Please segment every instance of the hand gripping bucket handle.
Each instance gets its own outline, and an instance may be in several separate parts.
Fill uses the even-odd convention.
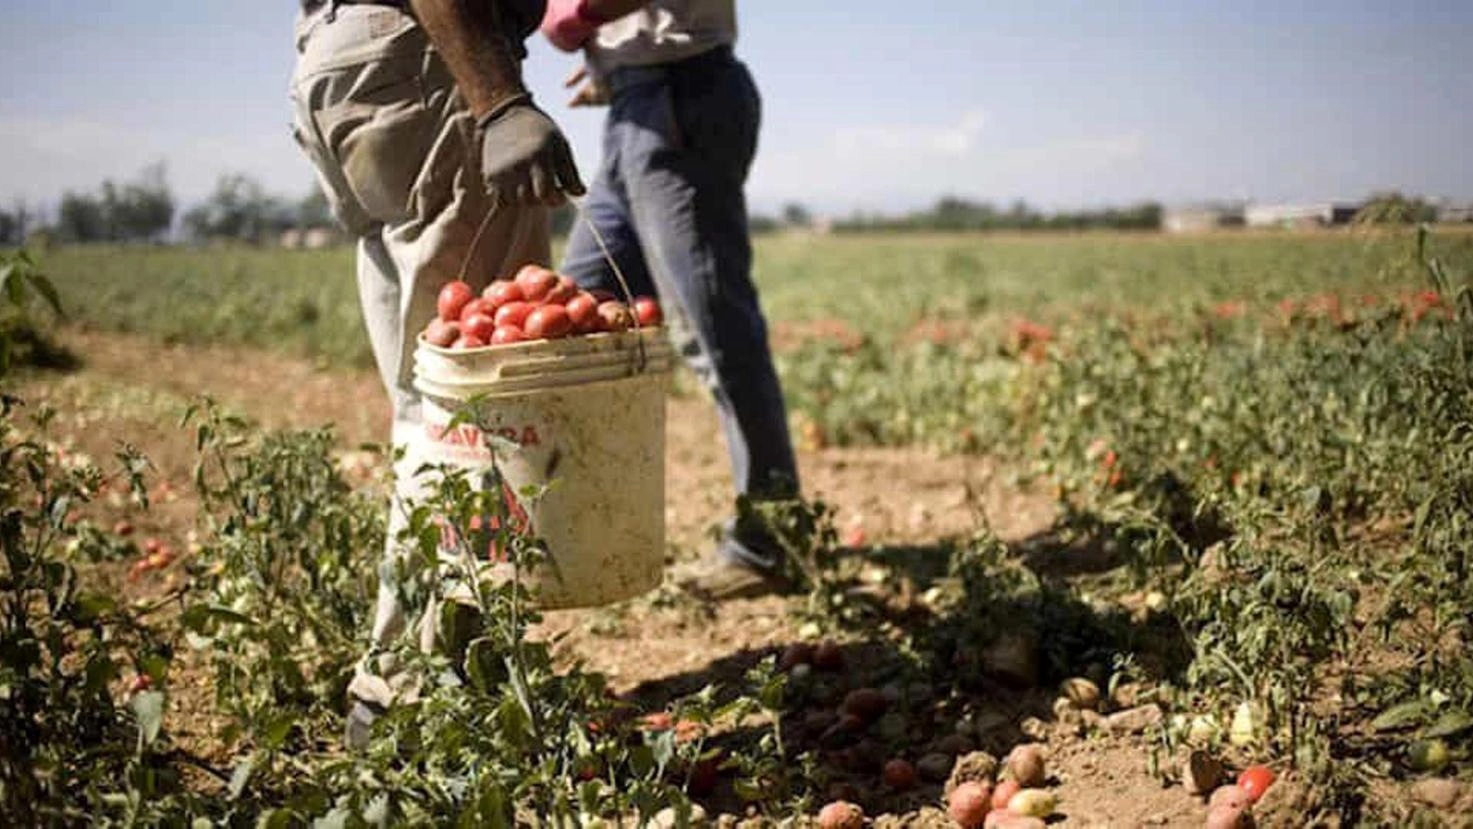
[[[625,297],[630,310],[637,342],[638,356],[637,371],[642,372],[649,363],[641,325],[633,307],[635,299],[624,274],[612,254],[602,233],[586,210],[586,197],[567,196],[568,201],[575,207],[578,219],[582,221],[590,231],[606,262],[610,267]],[[494,205],[488,209],[471,241],[456,278],[464,282],[471,260],[483,234],[496,210]]]

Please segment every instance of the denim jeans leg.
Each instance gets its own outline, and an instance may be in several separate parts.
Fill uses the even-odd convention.
[[[713,395],[727,443],[737,493],[761,499],[795,493],[798,481],[781,389],[769,350],[766,324],[751,277],[751,251],[743,186],[755,147],[758,112],[754,93],[744,67],[735,61],[687,86],[679,79],[627,89],[622,121],[615,123],[619,142],[619,168],[632,222],[660,297],[683,318],[683,340],[676,345]],[[764,569],[774,566],[777,550],[755,551],[749,545],[725,543],[721,552],[746,564]]]

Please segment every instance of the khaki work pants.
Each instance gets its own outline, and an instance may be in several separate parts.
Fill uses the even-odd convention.
[[[437,293],[444,284],[462,275],[475,289],[530,262],[548,264],[550,257],[547,209],[514,207],[492,210],[479,173],[479,146],[475,123],[454,88],[452,77],[413,18],[389,6],[327,4],[317,12],[299,17],[296,27],[297,62],[291,85],[294,135],[312,162],[335,215],[358,240],[357,273],[362,310],[375,359],[393,406],[392,442],[413,447],[423,430],[420,397],[411,382],[416,335],[435,314]],[[415,493],[412,471],[420,464],[411,450],[397,467],[399,486],[390,516],[371,647],[349,689],[356,699],[387,706],[397,689],[395,666],[384,651],[406,630],[407,622],[391,577],[396,553],[395,537],[404,524],[401,502]],[[419,628],[422,645],[432,644],[433,608]]]

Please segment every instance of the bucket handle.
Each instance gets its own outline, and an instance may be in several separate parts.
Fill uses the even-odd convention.
[[[609,249],[606,240],[586,209],[586,197],[577,197],[569,195],[566,199],[575,207],[577,215],[589,229],[606,262],[610,267],[628,303],[638,350],[638,363],[635,373],[644,373],[649,362],[641,324],[634,310],[634,298],[627,279]],[[496,209],[494,202],[486,212],[471,241],[456,278],[464,282],[472,257]]]

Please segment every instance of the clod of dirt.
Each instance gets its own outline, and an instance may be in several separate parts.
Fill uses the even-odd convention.
[[[952,792],[963,783],[972,782],[985,783],[990,787],[994,781],[999,765],[997,758],[991,754],[981,751],[976,751],[967,754],[958,759],[944,787],[944,794],[949,797]]]
[[[650,824],[653,829],[674,829],[679,825],[679,816],[675,807],[667,807],[654,815]],[[704,808],[698,804],[691,803],[688,818],[688,825],[697,828],[709,825],[709,818]]]
[[[948,778],[952,770],[954,762],[952,755],[938,752],[933,752],[924,755],[916,762],[917,770],[922,778],[934,782],[942,782]]]
[[[1458,800],[1462,793],[1462,786],[1458,781],[1441,778],[1431,778],[1418,781],[1412,786],[1412,793],[1415,798],[1436,808],[1445,809],[1451,808]]]
[[[1015,688],[1031,688],[1037,684],[1039,669],[1038,662],[1037,643],[1031,636],[1020,633],[1004,633],[986,647],[980,654],[980,667],[983,673]]]
[[[1044,785],[1046,778],[1046,768],[1042,747],[1036,744],[1024,744],[1015,747],[1009,754],[1006,761],[1007,769],[1012,778],[1025,788],[1035,788]]]
[[[1085,723],[1083,717],[1084,711],[1078,708],[1068,697],[1060,696],[1053,702],[1052,709],[1054,716],[1055,730],[1067,736],[1079,736],[1085,731]]]
[[[1200,749],[1191,751],[1181,762],[1180,772],[1183,785],[1188,794],[1196,796],[1203,796],[1213,791],[1223,780],[1225,771],[1223,764],[1208,752]]]
[[[1098,710],[1101,699],[1100,689],[1095,683],[1088,679],[1081,677],[1075,677],[1066,680],[1061,684],[1060,693],[1076,708],[1080,710]]]
[[[1163,720],[1163,711],[1152,703],[1131,708],[1108,715],[1105,719],[1105,727],[1111,732],[1117,734],[1138,734],[1153,726],[1159,725]]]
[[[937,739],[931,746],[934,751],[947,754],[954,757],[969,753],[976,748],[975,742],[970,738],[960,734],[953,733]]]

